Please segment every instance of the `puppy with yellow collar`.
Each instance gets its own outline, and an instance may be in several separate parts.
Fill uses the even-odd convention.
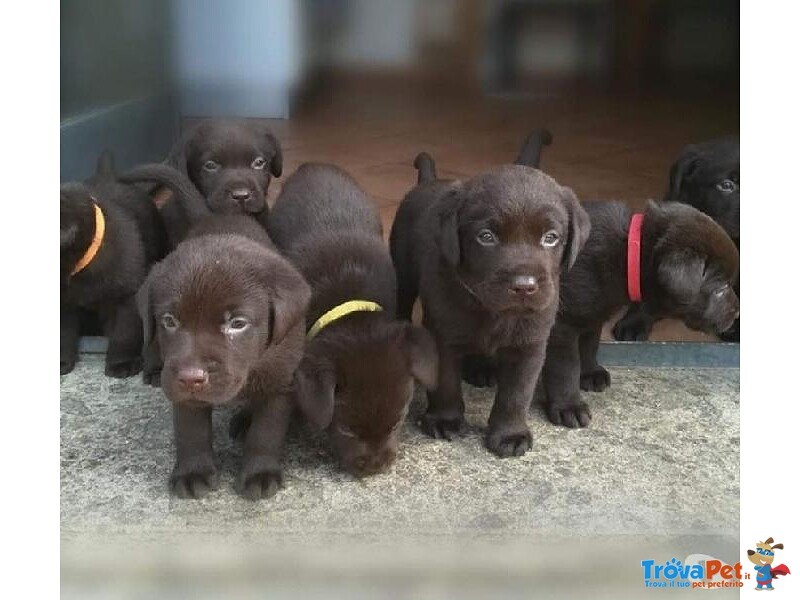
[[[395,459],[399,441],[399,431],[404,421],[416,379],[429,389],[436,385],[437,355],[433,338],[422,328],[396,319],[396,278],[390,255],[383,240],[381,221],[375,206],[354,180],[340,169],[328,165],[304,164],[288,179],[270,215],[268,231],[274,242],[302,273],[313,290],[306,321],[307,331],[304,357],[295,376],[295,394],[297,405],[314,426],[328,430],[334,452],[345,469],[358,477],[384,472]]]

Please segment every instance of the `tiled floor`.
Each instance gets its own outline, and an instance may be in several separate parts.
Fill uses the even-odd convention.
[[[564,184],[571,186],[582,200],[617,199],[641,207],[648,198],[660,198],[665,192],[670,165],[685,144],[739,131],[739,108],[730,99],[697,101],[656,98],[623,98],[594,94],[508,98],[488,98],[462,90],[437,89],[421,83],[380,79],[336,82],[292,119],[270,122],[284,149],[284,174],[288,174],[305,161],[333,162],[350,172],[371,195],[381,209],[387,235],[399,202],[416,181],[412,160],[423,149],[435,157],[440,177],[470,177],[493,165],[512,161],[528,130],[544,125],[554,133],[554,144],[543,153],[542,168]],[[693,332],[677,322],[661,322],[650,339],[712,340],[710,336]],[[282,180],[276,181],[269,194],[272,199],[278,194]]]

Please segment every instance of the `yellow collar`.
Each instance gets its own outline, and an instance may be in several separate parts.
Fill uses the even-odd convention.
[[[102,211],[96,203],[93,203],[95,218],[95,232],[93,240],[83,256],[76,264],[71,273],[73,276],[88,266],[95,257],[103,242],[105,230],[105,219]]]
[[[383,309],[379,304],[371,301],[359,300],[350,300],[335,307],[325,313],[312,325],[307,334],[307,339],[311,340],[325,327],[337,320],[354,312],[369,312],[382,311]]]

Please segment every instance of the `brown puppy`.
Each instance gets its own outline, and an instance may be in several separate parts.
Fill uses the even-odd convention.
[[[671,167],[668,188],[664,201],[682,202],[694,207],[708,215],[723,227],[738,249],[739,245],[740,197],[740,148],[738,136],[730,136],[703,143],[690,145],[684,148],[681,155]],[[646,340],[649,336],[655,321],[646,304],[633,304],[626,314],[613,328],[614,337],[619,340],[634,341]],[[719,335],[723,341],[739,342],[739,320],[737,319],[731,328]],[[739,294],[739,284],[737,280],[735,291]]]
[[[218,484],[212,449],[211,408],[237,400],[245,402],[253,420],[244,441],[244,460],[238,483],[244,495],[252,499],[272,496],[282,484],[281,451],[292,409],[290,391],[293,374],[301,358],[304,333],[303,319],[311,292],[299,273],[275,251],[265,231],[253,219],[243,216],[219,216],[198,224],[194,233],[152,269],[136,298],[144,326],[145,345],[155,336],[163,364],[161,386],[173,405],[177,458],[170,484],[179,497],[200,498]]]
[[[165,163],[185,175],[203,199],[202,207],[195,202],[187,203],[185,199],[173,197],[165,203],[161,210],[172,248],[183,239],[193,223],[191,211],[209,210],[215,214],[248,214],[266,227],[268,212],[266,195],[272,177],[279,177],[282,172],[282,151],[277,139],[262,122],[255,120],[229,119],[208,119],[199,123],[185,132],[170,151]],[[169,183],[162,179],[163,174],[156,165],[144,165],[136,169],[136,177],[164,184]]]
[[[602,325],[616,312],[630,303],[628,269],[628,235],[632,211],[623,204],[615,202],[591,202],[584,205],[592,221],[591,236],[573,268],[561,282],[561,303],[557,322],[551,333],[543,375],[548,415],[552,422],[570,427],[586,427],[592,418],[588,406],[580,397],[580,390],[601,391],[610,385],[610,374],[597,363],[597,351]],[[724,230],[708,216],[689,206],[676,203],[658,204],[650,201],[644,214],[641,232],[641,296],[655,316],[681,318],[690,328],[716,332],[727,330],[739,314],[739,302],[733,287],[737,274],[739,257],[736,247]]]
[[[67,183],[60,187],[60,298],[61,312],[60,335],[60,370],[62,375],[71,372],[78,358],[78,346],[80,334],[79,311],[86,310],[99,317],[109,341],[106,357],[105,374],[112,377],[128,377],[137,373],[142,367],[142,326],[136,310],[134,295],[143,281],[151,264],[163,257],[166,244],[164,229],[156,209],[145,191],[136,186],[123,183],[116,175],[111,152],[104,152],[99,159],[96,174],[84,183]]]
[[[226,215],[219,215],[224,221],[216,221],[212,219],[213,214],[200,193],[184,173],[166,164],[148,164],[135,167],[120,175],[119,180],[126,183],[135,184],[155,181],[169,188],[173,195],[171,201],[180,205],[181,213],[185,220],[181,224],[190,228],[190,235],[197,236],[207,231],[213,233],[237,233],[250,237],[256,241],[272,246],[263,226],[253,220],[252,223],[241,219],[230,218]],[[158,355],[157,344],[144,345],[143,382],[156,386],[160,386],[161,359]],[[141,335],[141,326],[138,331]]]
[[[301,166],[286,182],[270,216],[269,231],[276,244],[303,274],[313,291],[307,318],[309,337],[302,363],[297,373],[297,402],[313,425],[328,429],[333,449],[345,469],[358,477],[385,471],[393,461],[397,452],[399,429],[406,416],[415,378],[429,388],[435,385],[437,362],[434,342],[425,330],[395,319],[396,286],[394,269],[383,239],[378,212],[365,193],[350,176],[334,166],[307,164]]]
[[[465,182],[431,180],[434,170],[430,157],[422,153],[415,161],[422,182],[406,196],[398,211],[391,233],[391,250],[398,276],[398,314],[409,319],[418,292],[421,298],[426,326],[435,334],[439,353],[439,389],[428,394],[429,405],[421,426],[432,437],[450,439],[464,427],[464,405],[461,393],[461,357],[470,352],[498,357],[498,390],[489,420],[486,446],[500,457],[520,456],[531,448],[531,436],[526,423],[526,415],[544,359],[547,338],[556,315],[560,274],[570,268],[589,234],[589,221],[573,192],[536,169],[521,165],[503,166]]]

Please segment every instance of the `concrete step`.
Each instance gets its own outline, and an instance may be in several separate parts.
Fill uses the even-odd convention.
[[[98,566],[115,554],[100,549],[115,543],[129,556],[136,546],[149,549],[141,555],[145,563],[167,544],[205,544],[219,551],[227,542],[233,549],[254,541],[285,558],[288,546],[323,549],[350,542],[364,548],[373,543],[393,547],[460,546],[467,540],[491,541],[492,547],[521,544],[532,552],[520,569],[533,569],[551,540],[592,540],[598,544],[625,537],[633,549],[658,538],[663,546],[692,550],[684,540],[706,539],[701,550],[736,562],[739,516],[739,370],[734,368],[612,367],[612,388],[601,394],[584,393],[594,413],[588,429],[573,430],[552,426],[538,407],[532,408],[528,422],[533,434],[533,449],[520,459],[498,459],[486,451],[481,440],[494,393],[464,385],[469,429],[463,438],[448,443],[423,436],[414,424],[424,408],[424,395],[418,390],[404,430],[401,452],[389,473],[359,481],[338,470],[323,437],[310,435],[300,424],[291,431],[285,454],[286,489],[271,499],[253,503],[236,496],[233,486],[242,448],[227,437],[228,409],[215,415],[215,449],[221,474],[220,488],[202,501],[180,500],[169,495],[167,484],[173,461],[171,410],[161,391],[142,384],[139,377],[117,380],[103,377],[103,356],[84,353],[74,372],[61,378],[61,483],[62,575],[76,574],[87,567],[86,558],[94,553]],[[117,576],[133,563],[127,560],[108,572]],[[498,574],[512,568],[501,560],[496,565]],[[201,570],[205,562],[197,557],[188,563]]]

